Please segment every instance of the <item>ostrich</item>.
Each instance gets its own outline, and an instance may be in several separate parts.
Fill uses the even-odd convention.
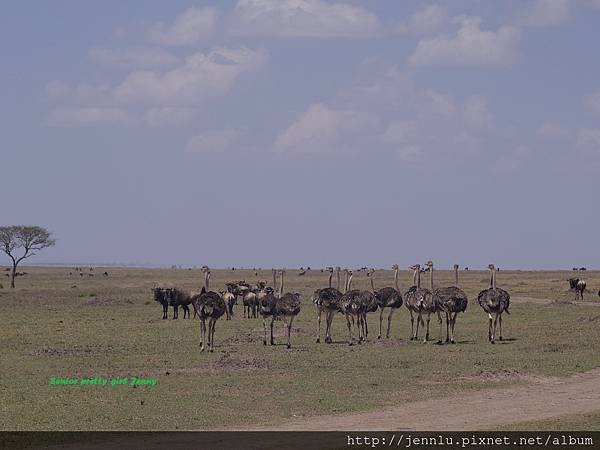
[[[271,332],[270,339],[270,344],[274,346],[273,329],[273,325],[275,317],[282,317],[287,327],[287,349],[291,348],[291,330],[294,318],[299,314],[301,307],[300,294],[296,293],[283,293],[284,279],[285,270],[278,271],[281,278],[278,297],[273,290],[269,290],[266,295],[260,302],[261,312],[263,316],[264,338],[263,344],[267,345],[267,339],[266,322],[268,317],[270,317],[270,328]]]
[[[433,291],[434,299],[438,306],[439,310],[445,313],[446,317],[446,343],[455,343],[454,336],[454,329],[458,313],[466,310],[468,302],[468,298],[463,290],[459,288],[458,275],[459,266],[455,263],[454,267],[455,281],[454,286],[451,286],[437,289]],[[430,270],[433,272],[433,265]]]
[[[496,325],[499,324],[499,339],[502,340],[502,313],[505,312],[509,315],[510,296],[508,292],[502,289],[496,287],[496,271],[494,265],[490,264],[488,267],[491,273],[490,286],[489,288],[480,292],[478,296],[478,303],[487,314],[489,319],[488,340],[493,344],[495,343]],[[495,319],[491,318],[493,313],[495,315]]]
[[[420,286],[420,277],[421,269],[419,264],[408,267],[413,271],[413,284],[405,294],[404,293],[405,304],[410,313],[411,321],[411,340],[417,340],[419,324],[423,326],[425,325],[421,315],[421,295],[423,290]],[[417,325],[415,331],[414,322],[414,315],[417,314]]]
[[[356,289],[352,291],[351,286],[353,276],[353,272],[345,269],[346,279],[346,284],[345,291],[340,300],[340,309],[345,313],[349,335],[349,345],[353,345],[352,328],[350,319],[356,317],[356,322],[358,330],[358,343],[366,341],[368,330],[366,323],[366,313],[371,310],[373,305],[376,307],[375,295],[369,291],[364,291]]]
[[[320,343],[320,337],[321,317],[323,312],[325,312],[326,318],[326,324],[325,343],[332,343],[331,332],[331,326],[333,318],[336,312],[340,311],[340,307],[339,302],[343,294],[338,289],[332,288],[332,279],[334,271],[333,267],[329,267],[326,269],[329,273],[328,286],[329,287],[315,290],[313,297],[313,302],[316,306],[317,310],[317,337],[316,342]]]
[[[216,325],[216,321],[227,311],[227,305],[221,296],[217,293],[209,290],[210,270],[207,266],[203,266],[202,270],[205,274],[205,283],[200,293],[192,297],[191,301],[195,310],[195,317],[197,313],[200,320],[200,341],[201,353],[205,348],[205,344],[208,344],[209,351],[213,353],[214,341],[214,336]],[[209,320],[208,327],[208,336],[206,336],[207,329],[206,324],[207,319]]]
[[[394,311],[402,306],[403,302],[398,283],[398,273],[399,269],[398,265],[393,265],[395,288],[389,287],[385,287],[377,291],[374,285],[374,269],[367,273],[370,279],[372,289],[375,294],[377,304],[380,309],[379,324],[379,332],[378,339],[381,339],[382,331],[382,326],[383,314],[386,307],[390,309],[387,322],[387,326],[386,339],[389,339],[391,321]]]
[[[430,290],[423,290],[420,303],[421,309],[421,313],[424,312],[427,314],[426,325],[426,333],[424,341],[425,342],[429,341],[430,322],[431,314],[436,313],[438,317],[438,322],[440,326],[440,334],[438,342],[441,342],[441,328],[442,320],[440,312],[440,307],[434,296],[435,288],[434,290],[433,275],[433,261],[427,261],[426,266],[430,276]]]

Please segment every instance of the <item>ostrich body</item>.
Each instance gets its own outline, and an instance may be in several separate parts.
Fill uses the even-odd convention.
[[[458,287],[458,265],[454,265],[455,279],[455,285],[433,290],[434,300],[437,304],[439,311],[445,313],[446,319],[446,343],[455,343],[454,336],[454,330],[457,316],[459,312],[463,312],[467,309],[468,299],[464,291]],[[433,264],[430,269],[431,271],[431,276],[433,276]]]
[[[214,341],[214,335],[216,326],[216,322],[226,311],[227,307],[224,300],[218,293],[208,290],[210,275],[210,271],[207,267],[202,269],[205,273],[205,284],[200,293],[196,295],[191,299],[200,321],[200,341],[201,353],[205,348],[205,344],[208,344],[209,351],[213,353]],[[206,336],[207,329],[206,322],[208,318],[208,336]]]
[[[404,293],[405,304],[410,313],[411,321],[411,340],[416,340],[418,335],[419,324],[425,325],[421,314],[422,296],[429,292],[429,291],[420,287],[420,277],[421,269],[419,264],[415,264],[408,269],[413,270],[413,284],[405,294]],[[414,321],[415,313],[417,317],[417,325],[415,330]]]
[[[502,289],[496,287],[496,269],[492,263],[488,267],[491,273],[490,287],[487,289],[480,292],[478,296],[478,303],[487,314],[489,319],[488,340],[493,344],[495,343],[496,327],[499,323],[499,339],[502,340],[502,313],[505,312],[509,315],[510,296],[508,292]],[[493,314],[495,318],[492,317]]]
[[[326,318],[326,324],[325,343],[332,343],[331,332],[331,325],[335,313],[340,311],[340,306],[339,304],[342,294],[339,290],[332,287],[332,279],[334,271],[333,267],[328,267],[329,274],[328,287],[326,288],[314,290],[313,301],[317,309],[317,337],[316,342],[319,343],[320,339],[321,317],[323,312],[325,312]]]
[[[381,339],[382,331],[382,325],[383,315],[385,308],[389,308],[390,310],[388,317],[387,324],[386,339],[389,339],[391,321],[394,311],[401,307],[403,303],[402,295],[401,295],[398,283],[398,274],[399,268],[397,264],[391,267],[394,271],[394,276],[395,288],[391,287],[385,287],[379,290],[376,290],[374,284],[373,270],[368,273],[371,282],[371,286],[375,294],[377,304],[380,309],[379,324],[379,332],[378,339]]]

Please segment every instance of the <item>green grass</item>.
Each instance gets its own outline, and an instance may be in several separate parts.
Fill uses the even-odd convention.
[[[459,317],[456,330],[458,345],[444,346],[409,342],[410,322],[405,307],[394,316],[390,341],[376,341],[378,312],[369,317],[370,343],[348,347],[344,318],[338,316],[334,322],[334,345],[315,344],[315,312],[309,298],[315,288],[326,286],[327,275],[315,270],[300,278],[291,270],[286,277],[286,289],[303,293],[303,310],[294,324],[291,351],[282,346],[262,346],[262,320],[242,319],[242,307],[238,304],[234,321],[218,321],[215,353],[199,353],[199,322],[187,319],[161,321],[162,307],[152,301],[150,288],[156,284],[199,289],[202,278],[199,270],[108,269],[109,277],[68,276],[69,269],[47,268],[27,268],[28,276],[17,279],[17,290],[0,289],[2,360],[0,367],[0,417],[4,430],[161,430],[223,428],[232,425],[255,425],[307,415],[345,413],[372,409],[472,390],[527,382],[528,376],[563,376],[600,366],[600,355],[591,343],[600,341],[600,307],[578,306],[563,302],[573,297],[564,281],[571,272],[499,272],[498,284],[514,295],[560,300],[554,306],[514,303],[504,321],[505,341],[493,346],[487,342],[487,318],[476,303],[477,292],[487,286],[487,272],[461,273],[461,281],[471,301],[467,312]],[[49,386],[51,376],[78,378],[100,376],[107,378],[130,376],[158,379],[158,386]],[[243,279],[255,282],[254,271],[212,271],[211,288],[221,288],[225,281]],[[392,284],[391,272],[376,272],[377,287]],[[451,284],[452,273],[436,270],[436,285]],[[600,272],[587,272],[588,286],[600,286]],[[276,343],[284,344],[283,322],[276,322]],[[367,278],[359,272],[352,287],[368,288]],[[408,287],[410,275],[402,273],[401,286]],[[259,278],[270,281],[270,272],[262,271]],[[432,337],[437,337],[437,327],[432,320]],[[587,301],[597,301],[589,294]]]

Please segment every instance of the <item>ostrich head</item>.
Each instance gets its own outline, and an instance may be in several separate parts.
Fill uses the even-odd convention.
[[[332,267],[327,267],[326,269],[329,273],[333,273],[334,272],[334,268]]]
[[[493,271],[495,268],[494,264],[489,264],[488,267],[488,269]]]
[[[453,270],[458,270],[459,269],[459,265],[458,264],[454,264],[453,268],[455,269]]]
[[[398,264],[393,264],[391,268],[396,271],[400,269],[399,268]]]

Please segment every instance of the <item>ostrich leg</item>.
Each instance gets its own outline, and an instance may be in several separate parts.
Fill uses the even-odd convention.
[[[491,314],[489,312],[488,316],[489,320],[488,337],[488,339],[491,343],[492,341],[492,325],[493,319]]]
[[[292,315],[289,319],[289,323],[287,324],[288,332],[288,336],[287,348],[290,349],[291,347],[291,330],[293,322],[294,317]]]
[[[382,335],[382,324],[384,309],[386,308],[381,308],[380,312],[379,321],[379,334],[377,339],[381,339]],[[388,319],[388,335],[389,333],[389,317]]]
[[[326,330],[325,343],[332,343],[331,332],[331,328],[332,322],[335,312],[333,311],[328,311],[326,317]]]
[[[317,313],[317,336],[316,343],[320,343],[320,338],[321,320],[322,311],[319,307]],[[326,331],[326,337],[327,335],[327,329]]]
[[[275,345],[274,342],[273,331],[275,316],[271,316],[270,329],[270,345]]]
[[[415,333],[414,330],[414,318],[412,310],[409,309],[410,316],[411,320],[411,336],[410,340],[414,340]],[[418,321],[417,324],[418,326]]]
[[[263,344],[266,346],[267,344],[267,325],[266,316],[263,316],[263,320],[264,336]]]
[[[500,313],[499,318],[499,340],[501,341],[503,340],[502,333],[502,313]]]
[[[352,337],[352,326],[351,326],[349,314],[346,314],[347,328],[348,328],[349,336],[349,345],[351,345],[353,344]]]
[[[200,327],[200,347],[201,347],[200,351],[203,352],[205,347],[204,348],[205,340],[205,334],[206,330],[205,319],[202,318],[201,320]]]
[[[392,316],[394,314],[395,308],[390,308],[390,312],[388,316],[388,321],[386,335],[386,339],[389,339],[390,335],[390,331]]]

